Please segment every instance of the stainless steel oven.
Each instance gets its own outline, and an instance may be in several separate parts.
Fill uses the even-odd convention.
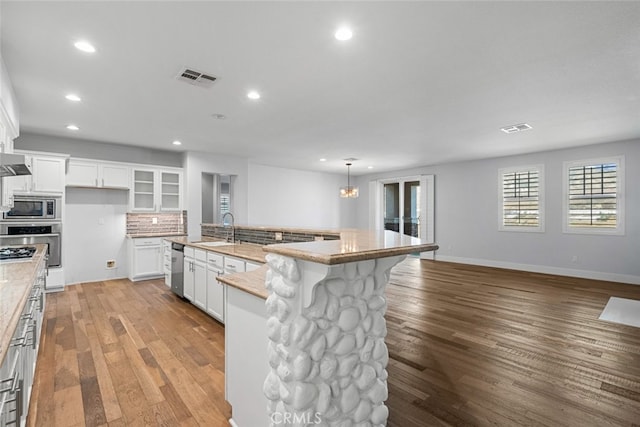
[[[40,243],[48,245],[48,267],[54,267],[61,266],[61,256],[62,224],[60,221],[52,222],[5,222],[0,223],[0,246],[19,245],[30,245]]]
[[[57,197],[39,196],[15,196],[12,208],[3,213],[3,219],[7,221],[55,221],[60,219],[61,198]]]

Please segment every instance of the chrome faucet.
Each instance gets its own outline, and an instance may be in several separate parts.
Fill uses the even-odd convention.
[[[235,227],[234,222],[235,222],[233,214],[230,212],[226,212],[222,217],[222,222],[224,227],[226,228],[225,219],[228,214],[231,218],[230,229],[230,236],[228,233],[227,237],[227,241],[233,243],[235,243]]]

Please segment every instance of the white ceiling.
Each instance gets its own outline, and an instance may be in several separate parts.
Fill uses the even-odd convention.
[[[21,132],[31,132],[173,150],[203,151],[247,157],[258,163],[321,171],[344,171],[344,158],[357,157],[352,173],[366,173],[370,164],[378,171],[640,138],[640,2],[319,2],[49,1],[4,1],[0,4],[2,53],[20,106]],[[216,75],[220,80],[208,90],[175,81],[175,77],[184,66]],[[332,37],[336,28],[347,22],[355,34],[350,42],[339,42]],[[75,49],[72,43],[81,38],[91,41],[98,50],[91,56]],[[534,129],[516,134],[503,134],[500,127],[526,122]],[[263,97],[257,102],[245,98],[249,88],[260,91]],[[71,103],[63,97],[72,91],[83,97],[82,103]],[[64,128],[71,122],[81,128],[74,133]],[[170,144],[175,138],[184,142],[178,149]],[[226,115],[225,121],[211,118],[217,113]]]

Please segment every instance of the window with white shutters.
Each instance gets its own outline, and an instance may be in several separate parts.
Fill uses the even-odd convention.
[[[565,163],[565,232],[594,232],[618,234],[623,233],[622,222],[623,207],[622,178],[622,157]]]
[[[500,201],[500,229],[514,231],[544,231],[543,222],[543,166],[529,166],[523,167],[501,169],[499,173],[501,194]]]

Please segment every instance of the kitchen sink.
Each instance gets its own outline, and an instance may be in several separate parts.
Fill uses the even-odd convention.
[[[216,241],[214,242],[199,242],[196,244],[203,246],[213,247],[222,246],[232,245],[235,243],[220,241]]]

